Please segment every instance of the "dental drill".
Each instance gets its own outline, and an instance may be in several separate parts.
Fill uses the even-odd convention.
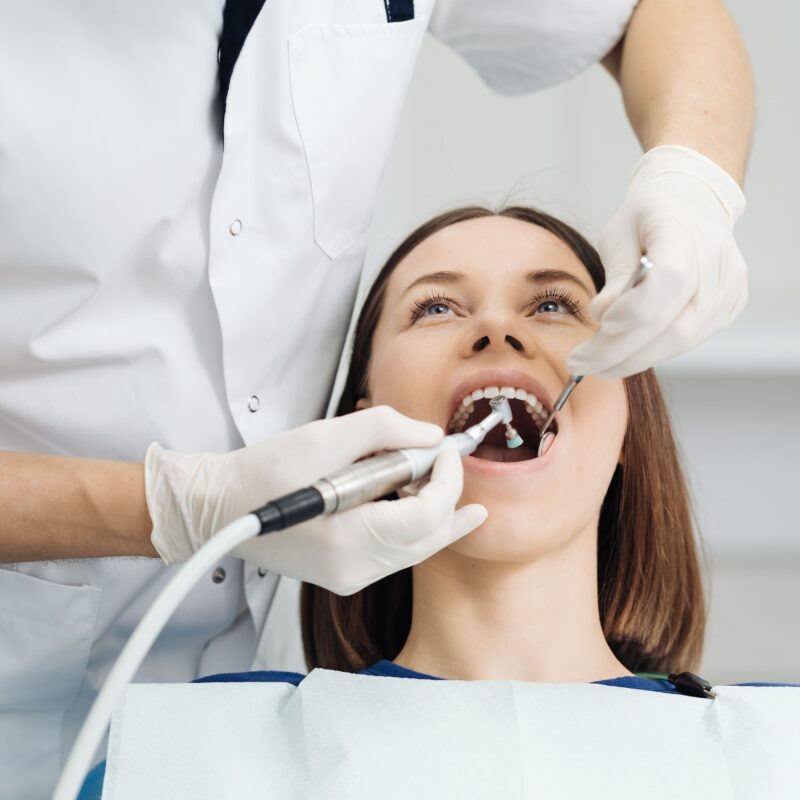
[[[263,534],[287,528],[321,515],[339,512],[382,497],[428,475],[438,455],[446,449],[454,449],[463,457],[473,453],[493,428],[500,424],[510,427],[512,412],[507,398],[498,396],[490,400],[491,411],[484,419],[462,432],[446,436],[439,445],[428,448],[413,448],[388,452],[358,461],[304,488],[277,499],[229,523],[196,551],[164,588],[138,625],[115,662],[82,727],[59,779],[53,800],[75,800],[123,691],[136,673],[153,643],[176,609],[198,580],[223,557],[240,544]]]
[[[282,529],[317,516],[342,511],[382,497],[400,488],[427,476],[439,454],[447,449],[454,449],[463,457],[471,454],[481,444],[488,433],[499,424],[510,426],[512,414],[508,398],[498,396],[490,400],[491,411],[489,415],[463,432],[446,436],[439,445],[428,448],[411,448],[386,453],[361,460],[319,480],[310,486],[271,502],[254,512],[258,516],[262,526],[261,533]]]

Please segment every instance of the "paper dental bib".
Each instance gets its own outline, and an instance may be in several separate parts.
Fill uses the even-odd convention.
[[[130,686],[113,719],[103,800],[204,800],[323,798],[332,800],[450,798],[641,800],[752,800],[800,798],[800,687],[715,687],[716,700],[594,684],[433,681],[378,677],[315,670],[297,687],[281,683],[142,684]]]

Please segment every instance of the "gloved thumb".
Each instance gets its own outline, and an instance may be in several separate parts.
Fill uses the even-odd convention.
[[[589,303],[588,310],[591,317],[597,322],[601,322],[603,316],[608,309],[618,298],[621,294],[626,284],[627,276],[620,274],[618,276],[609,278],[600,293]]]
[[[477,504],[471,504],[458,509],[454,514],[453,523],[444,546],[451,544],[482,525],[488,517],[488,511],[483,505]]]

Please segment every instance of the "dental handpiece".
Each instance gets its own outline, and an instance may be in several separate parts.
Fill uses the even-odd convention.
[[[435,447],[402,449],[370,457],[354,463],[318,480],[314,484],[279,498],[254,511],[261,521],[261,533],[280,530],[324,514],[340,512],[377,499],[423,478],[429,474],[438,455],[446,449],[454,449],[463,457],[473,453],[491,430],[499,424],[511,424],[512,414],[508,399],[500,395],[490,400],[491,411],[484,419],[460,433],[448,435]]]

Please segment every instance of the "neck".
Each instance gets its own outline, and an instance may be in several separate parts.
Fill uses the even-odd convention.
[[[597,595],[596,528],[575,537],[562,548],[529,562],[499,562],[468,558],[448,549],[414,568],[412,623],[408,639],[395,662],[405,667],[444,678],[467,680],[507,679],[543,682],[588,682],[633,674],[617,660],[604,638],[600,622]]]

